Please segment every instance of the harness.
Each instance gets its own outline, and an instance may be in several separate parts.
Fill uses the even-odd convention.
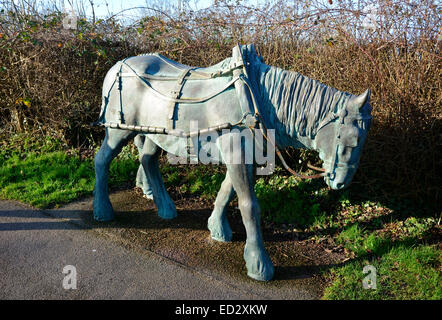
[[[278,147],[266,134],[267,130],[263,119],[259,112],[258,105],[251,85],[248,79],[247,72],[239,44],[233,50],[233,55],[228,67],[209,73],[190,67],[179,69],[161,56],[157,56],[181,72],[178,77],[155,76],[148,74],[140,74],[126,63],[127,58],[118,62],[120,67],[105,99],[105,106],[98,121],[91,124],[93,126],[101,126],[110,128],[134,131],[150,134],[168,134],[179,137],[189,138],[215,131],[219,131],[237,126],[247,127],[251,130],[258,127],[266,140],[272,144],[284,168],[296,177],[303,179],[315,179],[325,177],[334,179],[336,167],[344,165],[336,161],[339,146],[338,142],[330,166],[333,172],[327,172],[322,168],[315,167],[308,163],[308,167],[321,173],[308,176],[297,173],[287,165]],[[177,103],[199,103],[204,102],[220,94],[233,85],[234,85],[238,94],[243,115],[236,123],[226,123],[187,133],[182,130],[176,129],[174,125]],[[168,123],[168,128],[151,126],[129,125],[124,123],[122,92],[122,81],[124,77],[136,77],[151,92],[156,96],[169,102]],[[208,79],[230,75],[234,75],[231,80],[211,94],[200,98],[182,98],[181,93],[186,81]],[[103,123],[99,121],[104,116],[107,103],[111,91],[117,81],[120,98],[119,122]],[[148,80],[177,81],[174,88],[168,96],[158,91],[150,85]],[[331,122],[339,118],[341,127],[348,112],[344,108],[336,113],[332,113],[321,122],[316,131],[317,132]],[[131,72],[123,72],[123,66],[127,67]],[[350,165],[344,164],[348,167],[356,167]]]
[[[244,87],[240,82],[245,82],[245,76],[246,70],[243,58],[238,45],[234,49],[232,58],[226,68],[220,69],[210,73],[202,71],[192,67],[178,68],[160,55],[156,56],[182,73],[177,77],[171,77],[157,76],[144,73],[140,74],[126,63],[127,58],[118,62],[120,68],[105,98],[105,107],[102,112],[98,121],[91,124],[93,126],[99,126],[156,134],[168,134],[180,137],[192,137],[213,131],[218,131],[236,126],[255,127],[257,122],[254,112],[250,108],[247,98],[247,93]],[[186,133],[181,130],[175,128],[174,121],[176,113],[176,108],[179,103],[201,103],[209,100],[225,91],[234,84],[240,98],[240,105],[243,113],[241,119],[235,123],[225,123],[196,131]],[[168,120],[169,124],[167,128],[162,127],[131,125],[126,124],[124,120],[122,93],[122,82],[124,77],[136,77],[152,93],[157,97],[169,102]],[[210,94],[206,96],[198,98],[182,98],[181,93],[186,81],[191,80],[198,80],[211,79],[234,74],[231,80]],[[105,109],[107,105],[108,98],[116,82],[118,82],[118,87],[120,99],[120,110],[118,122],[109,122],[105,123],[99,122],[105,113]],[[176,81],[175,87],[171,91],[169,96],[153,88],[147,80]],[[249,91],[255,106],[256,104],[253,93]],[[129,69],[130,72],[123,72],[123,66]]]

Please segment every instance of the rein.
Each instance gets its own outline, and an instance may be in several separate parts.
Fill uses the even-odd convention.
[[[265,125],[265,123],[257,107],[257,104],[251,87],[247,79],[241,74],[240,78],[248,88],[251,96],[254,108],[255,116],[262,125],[259,128],[265,139],[272,144],[275,149],[275,151],[285,169],[294,176],[303,179],[316,179],[324,177],[329,175],[324,169],[315,167],[309,164],[307,166],[311,169],[322,172],[314,175],[309,175],[309,176],[298,173],[289,167],[283,157],[281,152],[275,143],[271,140],[267,136],[263,129],[264,128],[266,132],[268,131]],[[249,127],[250,131],[253,128]]]
[[[276,154],[277,154],[282,164],[286,170],[294,176],[295,176],[302,179],[316,179],[321,178],[328,175],[325,171],[324,169],[315,167],[308,163],[307,166],[312,169],[318,171],[323,172],[318,174],[313,175],[309,175],[309,176],[298,173],[289,167],[286,162],[282,155],[281,151],[279,149],[273,141],[268,138],[268,137],[264,132],[260,126],[260,128],[261,132],[267,141],[270,142],[274,146]],[[266,129],[263,119],[262,121],[262,116],[258,113],[255,114],[261,119],[260,123],[261,122],[265,130],[267,131],[267,127]]]

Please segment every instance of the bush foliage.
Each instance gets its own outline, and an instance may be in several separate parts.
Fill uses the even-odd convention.
[[[392,0],[358,1],[359,7],[353,1],[271,1],[267,6],[247,6],[248,2],[223,0],[208,9],[192,11],[184,7],[182,11],[166,11],[156,8],[146,9],[144,16],[131,24],[119,22],[118,16],[101,19],[79,18],[76,31],[63,29],[63,14],[55,9],[37,10],[18,10],[13,1],[4,1],[0,21],[0,135],[7,136],[18,132],[49,135],[71,147],[87,147],[99,142],[103,136],[102,130],[91,128],[89,124],[97,119],[101,102],[101,85],[107,70],[121,58],[148,52],[158,52],[182,63],[198,66],[208,66],[230,56],[232,47],[237,43],[255,43],[267,64],[293,70],[341,90],[357,94],[371,87],[374,122],[355,182],[368,191],[387,197],[405,197],[423,201],[440,202],[439,174],[440,170],[441,124],[440,32],[441,28],[440,15],[441,7],[430,0],[405,2]],[[375,4],[371,11],[367,9],[370,2]]]

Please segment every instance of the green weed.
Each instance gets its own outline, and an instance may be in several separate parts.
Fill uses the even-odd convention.
[[[357,299],[371,300],[430,299],[439,300],[442,298],[440,265],[441,255],[436,246],[423,245],[416,247],[412,247],[405,245],[393,246],[387,253],[379,257],[374,257],[368,260],[356,260],[341,267],[333,268],[330,273],[332,281],[330,286],[325,290],[324,297],[326,299],[350,300]],[[362,272],[364,265],[373,265],[376,269],[377,282],[376,285],[376,290],[363,288],[362,281],[367,275]]]
[[[5,152],[0,154],[0,198],[19,200],[40,208],[44,208],[69,202],[77,198],[92,193],[94,186],[94,167],[92,158],[82,160],[77,156],[68,155],[63,151],[51,151],[53,152],[39,153],[32,152],[26,153],[11,153],[7,157]],[[134,181],[138,163],[132,159],[117,158],[111,163],[109,184],[115,185],[130,181]]]

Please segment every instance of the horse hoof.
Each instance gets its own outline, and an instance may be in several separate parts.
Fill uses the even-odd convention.
[[[162,213],[158,213],[159,217],[166,220],[170,220],[176,218],[177,214],[176,212],[174,213],[173,213],[170,212],[166,214]]]
[[[227,219],[224,218],[220,223],[220,220],[215,218],[210,217],[208,220],[208,229],[210,230],[211,234],[211,238],[214,240],[222,242],[230,242],[232,239],[232,231],[228,223]]]
[[[257,246],[253,247],[246,245],[244,252],[244,258],[246,262],[247,271],[248,276],[256,280],[261,281],[268,281],[272,279],[274,274],[274,267],[272,262],[265,249]]]
[[[176,209],[174,205],[171,206],[165,209],[159,209],[158,212],[159,217],[163,218],[161,219],[165,219],[169,220],[175,218],[177,215]]]
[[[107,221],[110,221],[114,219],[114,212],[111,203],[109,202],[103,205],[104,204],[96,204],[94,201],[93,210],[94,220],[103,222]]]
[[[153,200],[153,195],[152,191],[148,190],[150,191],[143,191],[144,194],[143,197],[149,200]]]

